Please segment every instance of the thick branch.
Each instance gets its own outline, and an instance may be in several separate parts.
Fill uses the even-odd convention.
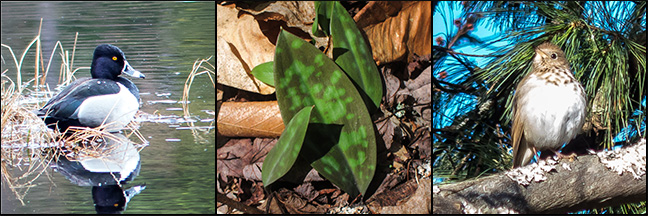
[[[539,182],[534,181],[539,176],[525,175],[520,175],[531,170],[534,165],[537,169],[539,164],[533,164],[479,179],[452,184],[435,186],[433,196],[433,214],[456,213],[562,213],[575,211],[637,202],[646,200],[646,163],[645,138],[639,144],[625,148],[611,156],[587,155],[578,156],[577,161],[570,162],[565,159],[554,165],[545,165],[544,168],[551,167],[548,172],[542,172],[540,178],[547,178]],[[624,172],[620,175],[606,167],[601,161],[608,161],[612,158],[632,159],[635,165],[628,167],[635,171],[635,175],[629,172]],[[527,187],[513,180],[506,174],[515,175],[521,179],[532,179]],[[619,163],[618,168],[625,163]]]

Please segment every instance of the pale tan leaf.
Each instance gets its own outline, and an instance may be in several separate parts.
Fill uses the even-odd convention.
[[[266,85],[253,77],[250,72],[256,65],[273,60],[274,54],[274,46],[266,37],[259,27],[259,25],[253,16],[249,14],[243,14],[239,16],[238,10],[234,8],[217,5],[217,75],[218,83],[253,92],[264,94],[270,94],[274,92],[274,88]]]
[[[267,101],[263,102],[224,102],[221,106],[218,114],[217,125],[219,135],[233,137],[279,137],[284,129],[284,125],[281,116],[277,101]]]

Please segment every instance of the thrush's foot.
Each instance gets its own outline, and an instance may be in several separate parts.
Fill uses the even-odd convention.
[[[574,153],[568,154],[570,155],[563,154],[559,152],[555,151],[553,151],[558,157],[559,160],[565,158],[569,159],[570,162],[573,162],[576,158],[577,160],[577,155]]]

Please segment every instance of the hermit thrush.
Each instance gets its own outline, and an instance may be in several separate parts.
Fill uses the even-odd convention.
[[[536,47],[532,71],[525,76],[517,86],[513,102],[513,123],[512,127],[513,167],[523,166],[529,163],[537,151],[548,150],[555,152],[565,143],[569,142],[580,132],[585,119],[586,95],[582,85],[573,75],[568,62],[562,50],[556,45],[546,42]]]

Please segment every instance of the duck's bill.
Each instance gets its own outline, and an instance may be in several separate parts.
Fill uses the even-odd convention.
[[[125,63],[124,69],[123,69],[122,73],[126,74],[132,77],[140,78],[145,79],[145,75],[139,71],[132,68],[128,62],[126,61],[124,61]]]

